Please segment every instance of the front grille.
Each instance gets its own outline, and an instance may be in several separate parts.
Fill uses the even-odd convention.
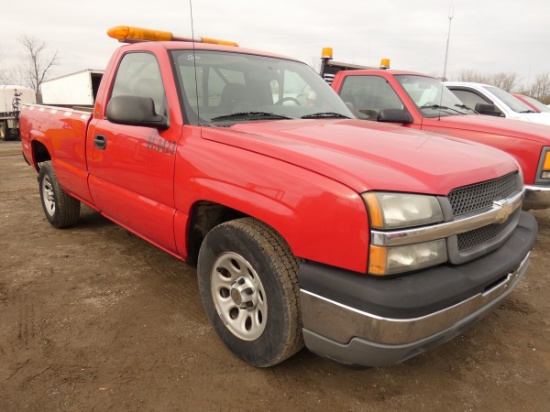
[[[512,194],[520,189],[521,183],[518,178],[517,173],[511,173],[500,178],[476,184],[455,189],[451,191],[448,197],[455,217],[466,214],[489,208],[492,206],[494,201],[503,199],[508,197]]]
[[[504,223],[493,224],[460,234],[457,237],[459,252],[465,252],[479,245],[489,242],[497,237],[508,228],[507,227],[515,221],[513,217],[519,213],[519,209]]]
[[[501,201],[508,198],[522,190],[523,183],[519,177],[518,173],[512,173],[496,179],[458,188],[450,192],[448,199],[454,215],[455,220],[482,213],[491,209],[496,201]],[[494,250],[500,243],[504,241],[513,230],[518,221],[521,208],[510,215],[506,222],[490,224],[458,235],[449,244],[449,261],[455,264],[461,264],[477,257],[487,251]]]

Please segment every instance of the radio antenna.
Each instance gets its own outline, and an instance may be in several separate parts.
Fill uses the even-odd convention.
[[[197,70],[196,61],[195,46],[195,42],[193,41],[192,44],[193,66],[194,70],[195,84],[196,101],[197,113],[197,125],[200,125],[200,111],[199,104],[198,83]],[[189,0],[189,4],[191,24],[191,35],[192,39],[195,38],[193,13],[192,0]]]
[[[446,75],[447,63],[448,53],[450,38],[451,25],[453,17],[454,17],[454,6],[449,6],[449,11],[448,20],[449,18],[448,35],[446,45],[445,57],[444,61],[443,80],[444,82],[446,79]]]
[[[439,115],[438,120],[442,119],[441,118],[441,108],[443,96],[444,88],[445,87],[443,83],[446,79],[446,74],[448,54],[449,45],[450,39],[451,23],[454,16],[454,6],[450,6],[449,9],[448,19],[449,19],[448,33],[446,45],[444,64],[443,75],[441,81],[442,82],[441,87],[441,95],[439,107]]]

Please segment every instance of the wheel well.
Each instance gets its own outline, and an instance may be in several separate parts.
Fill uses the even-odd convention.
[[[191,210],[188,234],[188,262],[196,267],[200,247],[204,238],[209,231],[217,225],[227,221],[237,219],[248,215],[226,206],[206,201],[202,201],[195,204]]]
[[[42,142],[33,141],[32,144],[33,153],[35,164],[36,169],[38,170],[39,168],[39,164],[46,161],[51,160],[51,156],[46,147],[46,146],[41,143]]]

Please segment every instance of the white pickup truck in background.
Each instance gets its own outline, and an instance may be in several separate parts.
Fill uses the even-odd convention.
[[[490,115],[533,122],[550,125],[550,113],[543,113],[537,112],[529,106],[518,99],[512,94],[500,88],[486,84],[471,82],[465,82],[449,81],[444,83],[446,87],[452,91],[464,104],[482,114]]]

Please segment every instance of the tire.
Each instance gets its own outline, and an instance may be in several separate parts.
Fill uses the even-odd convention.
[[[54,170],[51,161],[47,161],[41,164],[38,180],[42,205],[47,219],[55,228],[63,228],[75,225],[79,219],[80,213],[80,202],[65,192],[60,185],[58,181]]]
[[[19,129],[17,128],[13,128],[9,130],[9,136],[10,140],[19,140],[20,138]]]
[[[285,241],[270,227],[252,218],[243,218],[218,225],[208,233],[203,242],[199,253],[197,270],[199,288],[205,311],[218,336],[234,353],[249,364],[259,367],[269,367],[281,362],[298,352],[304,346],[299,304],[298,264]]]
[[[8,132],[7,126],[7,122],[3,121],[1,122],[0,123],[0,140],[7,140]]]

